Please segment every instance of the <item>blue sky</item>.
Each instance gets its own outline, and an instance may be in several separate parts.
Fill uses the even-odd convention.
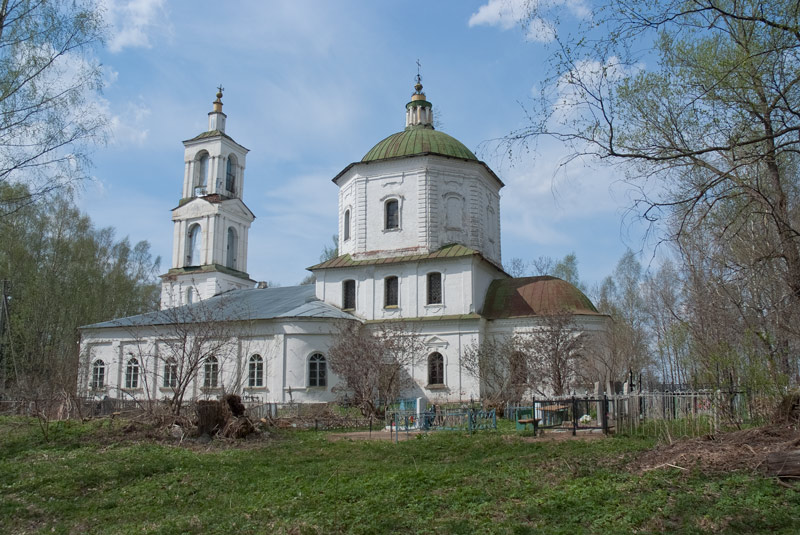
[[[488,143],[526,124],[521,104],[531,100],[545,74],[548,32],[546,19],[523,29],[518,20],[526,0],[448,0],[423,3],[354,1],[227,1],[104,0],[112,32],[106,48],[99,52],[107,78],[101,99],[111,119],[111,138],[94,156],[93,180],[83,191],[79,203],[98,226],[115,226],[119,235],[150,242],[154,253],[162,257],[162,273],[170,267],[173,236],[170,212],[180,198],[183,173],[183,141],[205,130],[217,84],[223,84],[227,132],[249,150],[245,175],[245,202],[257,217],[250,231],[248,268],[251,278],[289,285],[298,283],[336,231],[337,190],[330,179],[350,163],[359,160],[374,144],[404,127],[404,106],[411,96],[419,58],[425,92],[444,131],[460,140],[495,170],[507,186],[501,192],[503,259],[577,254],[581,276],[590,286],[609,274],[626,248],[642,249],[642,224],[624,214],[630,203],[619,170],[582,161],[559,167],[567,151],[551,140],[540,144],[536,152],[509,157]],[[550,0],[554,10],[568,23],[589,15],[581,0]]]

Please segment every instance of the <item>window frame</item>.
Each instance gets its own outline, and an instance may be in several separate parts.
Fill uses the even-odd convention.
[[[351,212],[349,208],[347,208],[344,213],[343,232],[343,241],[348,241],[351,237],[351,224],[350,220],[351,216]]]
[[[203,365],[203,388],[208,389],[214,389],[219,388],[219,360],[213,355],[205,358]]]
[[[211,165],[210,164],[211,157],[207,151],[203,150],[198,153],[195,160],[197,168],[196,175],[196,184],[195,188],[201,188],[206,190],[206,194],[209,186],[210,170]],[[195,196],[198,196],[196,190],[194,190]]]
[[[236,269],[237,260],[238,234],[236,230],[233,226],[229,226],[226,233],[226,267],[233,269]]]
[[[391,275],[384,278],[384,308],[399,308],[399,277]]]
[[[262,388],[264,385],[264,361],[260,354],[252,354],[248,360],[248,388]]]
[[[178,369],[177,364],[174,359],[170,358],[164,362],[162,382],[162,388],[177,388],[177,375]]]
[[[129,354],[129,358],[126,362],[125,373],[125,389],[134,390],[140,388],[139,383],[140,367],[138,359]]]
[[[342,310],[355,310],[356,306],[356,281],[353,279],[349,279],[342,281]]]
[[[436,351],[428,355],[428,386],[445,386],[444,365],[444,357],[440,352]]]
[[[327,360],[322,352],[313,352],[308,359],[308,365],[307,382],[308,388],[327,388]]]
[[[227,157],[226,165],[225,188],[227,192],[235,194],[236,180],[236,171],[235,167],[237,163],[235,155],[232,154]]]
[[[105,379],[106,363],[101,359],[97,359],[92,364],[91,370],[90,387],[91,390],[102,390],[105,386]]]
[[[384,200],[384,231],[395,231],[400,230],[401,226],[400,209],[400,200],[395,197]],[[396,211],[394,212],[393,222],[390,218],[392,214],[390,214],[390,206],[395,206]]]
[[[189,267],[202,265],[201,253],[202,245],[202,235],[203,231],[202,226],[198,221],[190,224],[187,230],[185,258],[185,266]],[[196,254],[197,263],[192,263]]]
[[[426,305],[443,305],[443,274],[440,272],[429,272],[426,276]],[[438,301],[434,301],[432,297],[433,286],[431,283],[432,280],[436,280],[438,285]]]

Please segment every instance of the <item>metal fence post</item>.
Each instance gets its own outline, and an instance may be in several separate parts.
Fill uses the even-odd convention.
[[[573,394],[572,399],[572,405],[573,433],[572,431],[573,436],[576,436],[577,429],[578,425],[577,406],[577,402],[575,397]]]

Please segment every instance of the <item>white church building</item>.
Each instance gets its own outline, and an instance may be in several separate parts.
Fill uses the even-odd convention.
[[[230,391],[264,402],[332,402],[341,392],[325,357],[341,320],[377,325],[383,322],[405,322],[422,337],[426,348],[409,371],[414,385],[408,397],[424,397],[433,402],[450,402],[481,398],[481,381],[465,370],[461,359],[466,348],[488,337],[535,329],[545,314],[571,309],[580,331],[604,331],[608,321],[577,288],[555,277],[511,278],[502,268],[500,230],[500,178],[459,141],[433,128],[433,109],[418,82],[405,110],[405,129],[380,141],[359,160],[346,166],[332,181],[338,186],[339,256],[309,268],[317,282],[309,285],[269,288],[250,279],[247,268],[248,230],[255,217],[243,201],[247,150],[226,132],[226,115],[222,112],[221,91],[208,115],[208,130],[184,142],[185,166],[181,198],[171,215],[174,225],[171,267],[162,277],[161,311],[81,327],[79,387],[84,394],[117,398],[158,399],[171,397],[178,383],[187,380],[187,398],[213,397]],[[202,358],[184,379],[185,358]]]

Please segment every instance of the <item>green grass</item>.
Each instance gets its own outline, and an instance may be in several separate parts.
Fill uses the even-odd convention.
[[[626,462],[638,452],[653,447],[650,438],[614,438],[585,442],[525,442],[508,430],[467,434],[440,432],[396,444],[387,442],[329,441],[325,433],[308,431],[281,433],[269,441],[240,448],[211,447],[203,450],[147,442],[135,443],[97,423],[63,423],[51,428],[51,440],[45,444],[35,423],[0,417],[0,533],[200,533],[204,534],[317,533],[632,533],[672,532],[693,533],[800,533],[800,493],[748,472],[710,476],[677,470],[655,470],[640,476],[626,472]]]

